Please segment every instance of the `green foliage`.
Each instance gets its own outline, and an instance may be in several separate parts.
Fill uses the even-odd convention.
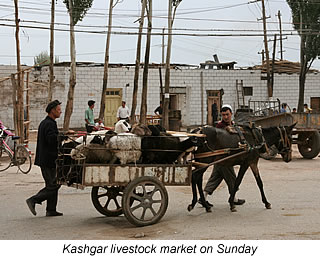
[[[291,8],[293,21],[293,26],[300,36],[305,49],[306,58],[307,62],[311,61],[320,55],[320,5],[319,0],[287,0],[289,7]]]
[[[72,6],[73,6],[72,11],[73,24],[75,25],[84,18],[87,12],[91,7],[93,2],[93,0],[71,0]],[[63,0],[63,2],[66,6],[68,10],[69,14],[70,13],[69,2],[69,0]]]
[[[40,54],[34,57],[34,65],[40,64],[41,62],[41,65],[49,65],[50,63],[50,57],[47,51],[42,51]],[[54,63],[59,63],[59,57],[57,56],[55,56],[55,60]]]

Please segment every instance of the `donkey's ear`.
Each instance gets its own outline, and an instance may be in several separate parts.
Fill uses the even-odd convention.
[[[292,131],[295,126],[296,126],[297,122],[295,122],[295,123],[288,127],[287,129],[290,133]]]

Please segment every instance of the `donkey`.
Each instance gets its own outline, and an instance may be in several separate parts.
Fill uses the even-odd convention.
[[[258,168],[259,154],[265,153],[270,146],[275,145],[279,151],[284,161],[288,163],[292,159],[291,155],[292,151],[291,148],[292,140],[291,133],[294,125],[283,127],[257,128],[255,127],[243,126],[243,138],[241,138],[241,134],[232,134],[225,130],[207,126],[200,128],[200,133],[205,134],[206,136],[204,142],[198,148],[195,153],[195,161],[212,165],[214,161],[219,160],[231,155],[231,158],[221,162],[218,164],[225,166],[229,166],[240,165],[240,167],[233,190],[230,195],[228,202],[229,202],[231,211],[236,211],[234,203],[235,195],[240,185],[246,171],[250,167],[253,173],[260,191],[262,199],[262,201],[267,209],[271,209],[271,204],[268,202],[263,189],[263,185]],[[207,165],[203,167],[197,165],[196,168],[192,173],[192,186],[193,198],[192,202],[188,207],[188,211],[192,210],[197,202],[197,186],[200,196],[200,200],[206,209],[207,213],[211,211],[211,208],[205,200],[202,187],[203,175],[209,166]],[[229,148],[229,154],[225,154],[217,156],[213,156],[202,158],[197,158],[197,155],[212,151]],[[245,151],[239,152],[241,143],[245,142]]]

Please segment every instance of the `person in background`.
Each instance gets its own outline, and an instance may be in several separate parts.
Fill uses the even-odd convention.
[[[207,202],[209,206],[213,206],[212,204],[207,201],[207,196],[212,194],[215,189],[219,186],[223,179],[227,183],[229,194],[231,194],[233,188],[235,183],[236,177],[233,166],[224,166],[217,164],[216,166],[215,164],[211,175],[204,189],[204,193],[205,199]],[[216,125],[216,128],[220,128],[224,129],[228,126],[230,126],[234,124],[232,120],[232,108],[231,106],[226,104],[222,106],[221,111],[222,120]],[[239,199],[235,198],[234,200],[234,204],[237,205],[241,205],[245,203],[245,199]],[[199,203],[201,204],[200,200]]]
[[[29,208],[33,215],[36,215],[35,205],[40,204],[44,201],[47,200],[46,212],[46,216],[61,216],[64,214],[55,210],[56,209],[58,198],[58,191],[61,186],[57,184],[56,171],[56,166],[55,162],[57,158],[58,154],[58,131],[57,124],[55,120],[60,117],[61,113],[61,104],[58,100],[54,100],[48,104],[45,110],[48,114],[44,120],[42,120],[39,126],[38,131],[35,161],[34,164],[40,167],[43,178],[45,182],[45,187],[42,189],[35,195],[27,199],[26,202]]]
[[[105,128],[105,127],[102,120],[100,119],[99,118],[95,124],[95,130],[104,130]]]
[[[297,109],[295,108],[293,108],[292,113],[297,113]]]
[[[95,101],[93,100],[89,100],[88,103],[88,107],[85,111],[85,120],[86,124],[85,124],[87,133],[91,133],[93,130],[95,125],[94,120],[94,115],[93,111],[95,103]]]
[[[287,103],[282,103],[280,111],[280,113],[286,113],[287,111]]]
[[[216,103],[215,101],[212,105],[212,125],[215,126],[216,124],[217,119],[218,121],[218,108]]]
[[[304,104],[304,112],[307,113],[311,113],[312,111],[312,109],[308,107],[308,104]]]
[[[129,109],[126,105],[126,101],[122,101],[122,105],[118,108],[117,115],[118,122],[120,120],[129,120],[129,116],[130,114]]]

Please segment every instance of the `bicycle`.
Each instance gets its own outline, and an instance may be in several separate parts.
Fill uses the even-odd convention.
[[[8,145],[5,140],[6,137],[3,129],[0,129],[0,172],[3,171],[7,170],[8,168],[13,166],[17,166],[20,171],[25,174],[27,174],[31,169],[32,163],[30,150],[23,145],[21,144],[16,144],[16,140],[17,140],[21,137],[19,136],[11,136],[12,140],[14,141],[14,145],[13,150]]]

